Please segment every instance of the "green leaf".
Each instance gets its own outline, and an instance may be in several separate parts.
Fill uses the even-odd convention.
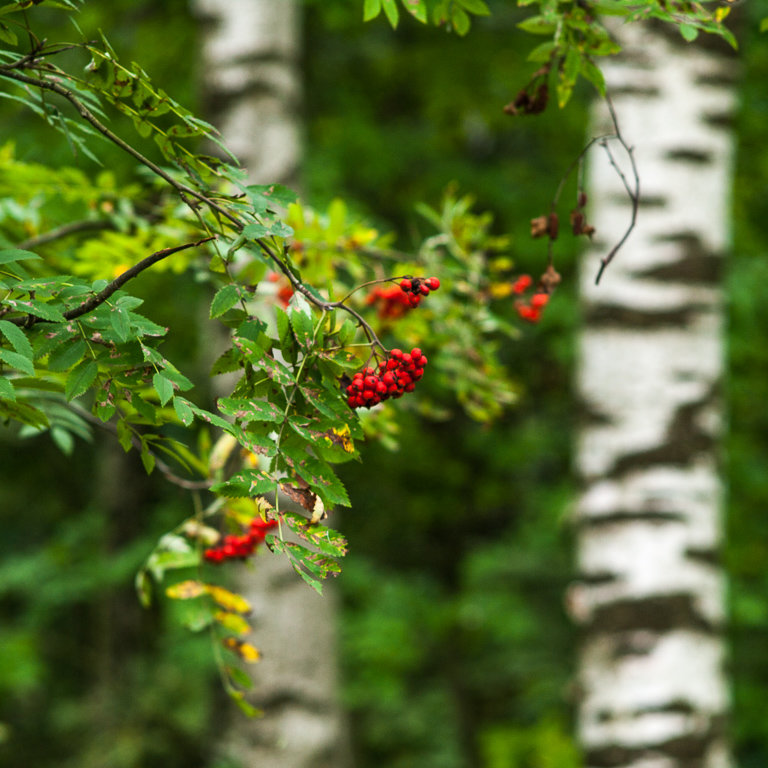
[[[602,72],[593,62],[586,58],[582,60],[581,73],[587,80],[593,84],[603,98],[605,98],[606,92],[606,87],[604,77]]]
[[[186,399],[179,397],[175,397],[173,403],[175,411],[179,419],[185,426],[189,426],[194,421],[194,413],[189,403]]]
[[[299,343],[306,347],[310,346],[313,336],[314,329],[312,315],[299,304],[301,303],[297,303],[291,307],[289,318]]]
[[[50,304],[34,300],[27,301],[15,301],[17,308],[22,307],[22,311],[26,311],[33,315],[43,319],[55,322],[67,322],[60,309]]]
[[[760,24],[759,29],[761,33],[764,32],[768,31],[768,17],[766,17],[761,20]]]
[[[395,0],[381,0],[385,13],[392,27],[396,29],[399,19],[399,12]]]
[[[16,46],[18,41],[16,34],[5,24],[3,22],[0,26],[0,41],[7,43],[12,46]]]
[[[471,24],[470,18],[466,12],[461,8],[457,6],[454,6],[451,16],[451,20],[454,30],[461,36],[466,35],[469,31]]]
[[[237,304],[240,298],[239,289],[236,284],[231,283],[222,287],[215,295],[212,301],[210,309],[210,318],[212,319],[220,316]]]
[[[29,251],[18,249],[5,249],[0,251],[0,264],[4,264],[17,261],[37,259],[42,259],[39,255]]]
[[[48,362],[48,369],[51,371],[64,371],[69,369],[78,363],[83,357],[87,350],[87,344],[83,339],[78,338],[67,343],[63,344],[51,353]]]
[[[270,232],[269,228],[260,223],[254,223],[244,227],[242,234],[248,238],[256,240],[268,236]]]
[[[427,23],[428,20],[427,15],[427,9],[424,0],[402,0],[402,2],[407,11],[415,18],[422,23]]]
[[[129,313],[122,308],[117,306],[111,307],[109,316],[112,327],[119,341],[124,342],[128,341],[131,336],[131,332],[130,317]]]
[[[26,357],[31,361],[34,357],[32,346],[28,339],[26,334],[16,325],[6,320],[0,320],[0,331],[14,348],[16,352]]]
[[[98,366],[95,360],[89,359],[83,361],[72,370],[67,378],[65,386],[65,395],[67,400],[71,400],[80,396],[90,389],[96,378],[98,371]]]
[[[153,386],[157,393],[160,399],[161,405],[166,405],[169,400],[173,397],[174,391],[172,382],[161,373],[154,373],[153,380]]]
[[[6,377],[0,375],[0,400],[5,400],[16,401],[16,394],[12,382]]]
[[[533,49],[527,57],[527,61],[534,62],[545,62],[549,60],[558,47],[554,42],[549,41],[539,45]]]
[[[549,19],[542,15],[537,15],[518,23],[517,27],[531,34],[553,34],[557,26]]]
[[[485,16],[490,15],[490,11],[484,0],[457,0],[458,3],[470,12],[476,15],[481,15]]]
[[[147,474],[151,474],[155,466],[155,457],[151,452],[149,446],[146,441],[142,439],[140,457],[143,465]]]
[[[682,23],[679,27],[679,30],[682,36],[686,41],[691,42],[697,38],[700,31],[694,26],[686,23]]]
[[[266,473],[253,470],[243,470],[225,482],[213,485],[210,490],[214,493],[230,498],[237,498],[262,495],[266,493],[274,492],[279,482]]]
[[[286,418],[284,412],[273,403],[263,400],[246,400],[231,398],[220,398],[217,402],[218,407],[221,412],[236,419],[248,422],[253,421],[261,422],[280,423]]]
[[[606,15],[625,16],[630,13],[630,8],[623,4],[617,0],[593,0],[591,7],[600,14]]]
[[[151,605],[152,597],[152,587],[151,580],[146,570],[143,568],[137,572],[134,583],[137,594],[142,607],[147,608]]]
[[[570,46],[563,60],[560,68],[557,86],[558,104],[560,108],[565,107],[571,96],[580,69],[581,59],[578,49]]]
[[[364,21],[369,21],[377,17],[381,10],[381,0],[365,0],[364,5],[363,17]]]
[[[8,365],[33,377],[35,372],[32,361],[27,357],[16,352],[4,349],[0,349],[0,359]]]

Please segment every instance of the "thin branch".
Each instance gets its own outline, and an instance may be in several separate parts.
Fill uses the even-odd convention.
[[[155,461],[155,465],[167,480],[177,486],[187,490],[207,490],[214,484],[214,480],[204,480],[198,481],[190,480],[180,477],[155,453],[149,450]],[[89,423],[115,436],[118,434],[116,426],[110,422],[103,422],[90,412],[74,403],[67,403],[67,408]],[[131,435],[131,444],[135,449],[140,451],[143,447],[140,439],[134,435]]]
[[[48,243],[83,231],[106,230],[113,230],[115,227],[113,223],[109,221],[89,220],[83,220],[64,225],[16,244],[15,247],[19,249],[26,250],[32,249]]]
[[[35,78],[10,70],[0,70],[0,76],[42,89],[51,91],[61,96],[71,103],[82,118],[108,139],[148,168],[178,191],[189,205],[187,198],[194,198],[227,219],[237,231],[241,231],[244,225],[238,218],[209,198],[196,190],[179,182],[168,173],[113,132],[98,119],[72,91],[55,80]]]
[[[66,320],[75,319],[92,311],[107,300],[128,281],[156,263],[173,254],[186,249],[199,246],[214,239],[214,235],[195,242],[172,247],[158,251],[145,258],[121,274],[100,291],[82,302],[79,306],[66,311],[62,314]],[[9,321],[24,328],[46,320],[34,315],[22,318],[13,318]]]
[[[606,102],[614,127],[617,139],[625,151],[629,160],[633,176],[633,186],[618,166],[604,139],[603,144],[611,164],[619,176],[632,203],[631,220],[624,234],[607,255],[601,259],[601,264],[595,279],[595,285],[599,284],[602,275],[617,253],[624,244],[635,227],[639,208],[640,186],[639,176],[634,156],[634,148],[627,144],[621,133],[616,113],[610,96],[606,94]]]

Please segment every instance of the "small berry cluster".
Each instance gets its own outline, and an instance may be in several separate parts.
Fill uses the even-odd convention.
[[[271,270],[267,275],[268,282],[277,283],[275,295],[281,305],[284,309],[287,308],[294,293],[293,288],[285,277]]]
[[[224,535],[222,543],[218,546],[206,549],[204,553],[205,560],[210,563],[219,564],[229,559],[238,559],[243,560],[253,554],[257,545],[263,542],[269,530],[277,525],[277,521],[271,520],[266,521],[258,516],[252,520],[246,533],[241,535]]]
[[[537,291],[531,297],[528,303],[521,300],[515,301],[515,308],[519,317],[531,323],[537,323],[541,318],[542,313],[549,300],[549,294],[542,291]],[[517,295],[522,295],[530,288],[533,283],[532,278],[528,275],[522,275],[513,283],[512,292]]]
[[[440,286],[440,280],[436,277],[430,277],[425,279],[417,278],[406,278],[400,281],[399,286],[402,291],[407,295],[407,300],[410,306],[415,308],[420,302],[422,298],[428,296],[431,291],[437,290]]]
[[[367,367],[354,375],[351,383],[346,387],[347,401],[351,408],[372,407],[390,398],[400,398],[404,393],[413,391],[418,380],[422,378],[428,360],[419,348],[414,348],[408,354],[399,349],[391,349],[387,359],[380,362],[377,369]]]
[[[383,319],[395,319],[400,317],[409,310],[418,306],[422,298],[440,287],[440,281],[436,276],[427,278],[403,278],[398,285],[382,286],[376,287],[368,296],[365,303],[369,304],[379,303],[378,315]]]
[[[396,319],[403,316],[411,307],[409,300],[410,296],[402,291],[398,285],[391,285],[387,286],[380,286],[374,289],[367,297],[366,301],[367,305],[378,304],[378,316],[382,319]]]

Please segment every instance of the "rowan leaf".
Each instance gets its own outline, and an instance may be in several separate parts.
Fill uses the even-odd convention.
[[[16,325],[6,320],[0,320],[0,331],[14,348],[16,352],[22,355],[32,361],[34,356],[32,346],[28,339],[26,334]]]
[[[233,282],[222,287],[215,295],[212,301],[210,309],[210,318],[212,319],[222,315],[237,304],[240,298],[239,288]]]

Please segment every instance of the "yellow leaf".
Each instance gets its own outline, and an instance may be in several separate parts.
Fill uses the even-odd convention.
[[[224,646],[238,654],[243,661],[250,663],[257,662],[260,658],[260,652],[254,646],[239,640],[233,637],[226,637],[223,641]]]
[[[228,630],[241,635],[248,633],[251,629],[250,625],[243,617],[238,614],[225,611],[218,611],[214,616],[215,620]]]
[[[333,429],[323,434],[328,443],[342,447],[345,452],[350,453],[354,453],[354,445],[350,437],[349,427],[346,425],[340,429],[333,428]]]
[[[240,595],[232,592],[222,587],[214,585],[205,585],[205,591],[208,592],[217,604],[226,610],[238,613],[250,613],[251,607],[247,600]]]
[[[200,582],[195,580],[187,580],[170,586],[166,590],[166,594],[169,598],[176,599],[190,599],[199,597],[207,591],[208,587]]]
[[[495,283],[490,285],[490,291],[492,298],[497,299],[504,298],[512,294],[513,290],[513,284],[509,283]]]

